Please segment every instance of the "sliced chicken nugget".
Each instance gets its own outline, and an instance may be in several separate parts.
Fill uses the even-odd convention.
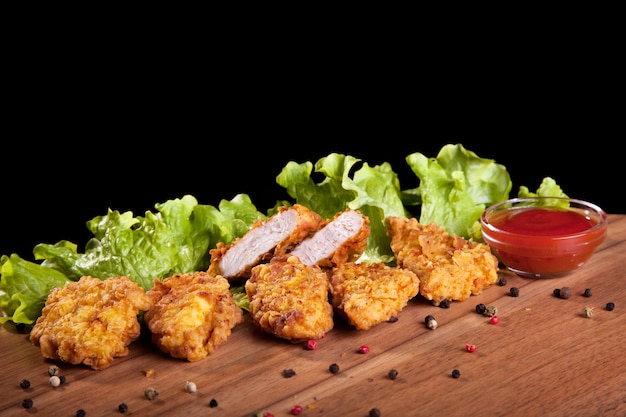
[[[351,262],[341,264],[333,268],[331,272],[331,284],[332,304],[336,311],[352,325],[361,330],[366,330],[397,315],[419,291],[420,281],[416,274],[407,269],[391,267],[381,263],[357,263]]]
[[[273,257],[269,263],[261,264],[253,268],[251,276],[245,285],[246,292],[250,302],[250,314],[253,322],[266,332],[294,342],[321,338],[334,327],[333,314],[333,309],[329,301],[329,282],[327,274],[317,265],[304,265],[296,256]]]
[[[164,352],[169,353],[172,357],[196,361],[203,359],[211,353],[230,336],[233,328],[244,321],[243,311],[235,302],[230,289],[230,284],[224,277],[211,275],[205,272],[198,272],[190,274],[178,274],[160,281],[155,279],[153,288],[146,293],[153,301],[153,305],[144,315],[144,319],[152,334],[152,341]]]
[[[337,213],[333,219],[327,220],[322,228],[296,246],[290,254],[298,256],[305,265],[318,265],[322,267],[331,267],[341,263],[354,261],[358,259],[366,248],[368,239],[371,231],[369,218],[357,210],[347,209],[343,212]]]
[[[214,275],[221,275],[230,280],[245,279],[249,277],[251,268],[264,261],[268,260],[274,256],[279,256],[291,250],[296,245],[324,224],[323,217],[302,205],[296,204],[290,207],[286,206],[278,208],[278,212],[266,220],[257,220],[248,232],[227,246],[222,241],[217,244],[215,249],[210,250],[211,260],[208,272]]]

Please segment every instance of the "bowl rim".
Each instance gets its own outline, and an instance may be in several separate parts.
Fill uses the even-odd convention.
[[[511,198],[488,206],[483,212],[480,217],[480,222],[482,227],[494,232],[504,235],[515,236],[522,236],[539,238],[562,239],[569,239],[588,234],[600,229],[608,227],[608,214],[597,204],[584,200],[567,197],[539,196],[531,196],[529,197],[521,197]],[[542,236],[512,232],[500,229],[489,222],[487,218],[489,213],[507,204],[521,203],[526,202],[546,200],[551,199],[560,200],[578,204],[587,208],[595,212],[599,217],[599,221],[591,227],[582,231],[573,233]],[[538,209],[546,206],[537,206]]]

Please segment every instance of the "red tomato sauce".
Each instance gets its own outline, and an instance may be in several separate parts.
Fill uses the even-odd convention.
[[[495,215],[490,219],[490,223],[494,226],[502,230],[515,233],[537,236],[555,236],[573,234],[584,231],[592,227],[597,223],[577,212],[560,210],[555,208],[528,208],[526,209],[513,210],[509,212],[502,212],[503,215]]]

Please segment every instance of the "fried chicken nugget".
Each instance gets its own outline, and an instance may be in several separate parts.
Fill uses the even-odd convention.
[[[153,288],[147,291],[147,295],[152,299],[153,305],[144,315],[144,319],[152,334],[152,340],[162,352],[169,353],[172,357],[196,361],[201,360],[210,354],[231,335],[233,328],[244,321],[243,310],[236,304],[230,289],[230,283],[222,275],[213,275],[203,271],[187,274],[176,274],[161,281],[155,279]]]
[[[39,346],[44,357],[74,364],[85,364],[96,370],[101,370],[110,366],[114,358],[129,354],[128,345],[140,336],[141,327],[137,317],[140,312],[148,310],[151,305],[151,301],[142,288],[125,276],[103,280],[84,275],[78,282],[71,282],[62,287],[54,288],[50,293],[40,316],[31,330],[29,338],[34,345]]]
[[[382,263],[360,263],[348,262],[334,267],[331,272],[331,283],[332,305],[350,324],[361,330],[366,330],[397,315],[407,304],[409,300],[418,294],[420,286],[419,278],[410,270],[388,266]]]
[[[251,276],[244,286],[250,302],[250,314],[253,322],[266,332],[294,342],[310,339],[320,339],[334,326],[332,306],[329,301],[329,280],[327,274],[317,265],[304,265],[297,256],[286,256],[272,258],[269,263],[258,265],[252,269]]]
[[[387,232],[391,237],[391,248],[395,255],[399,266],[414,271],[420,279],[420,294],[437,306],[444,300],[465,300],[471,295],[477,295],[497,281],[498,261],[486,244],[470,241],[456,235],[450,235],[444,228],[432,223],[428,225],[422,225],[415,218],[407,219],[402,217],[392,216],[387,218]]]

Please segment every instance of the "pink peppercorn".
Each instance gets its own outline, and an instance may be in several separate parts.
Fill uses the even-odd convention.
[[[493,324],[498,324],[500,321],[499,317],[495,315],[491,317],[490,318],[490,323]]]
[[[477,346],[473,344],[467,343],[465,347],[468,352],[475,352],[477,348]]]
[[[316,340],[310,339],[306,341],[305,348],[308,350],[314,350],[318,348],[318,343]]]
[[[299,405],[294,405],[291,409],[291,414],[295,415],[299,415],[302,414],[303,410],[303,407]]]
[[[358,351],[362,354],[366,354],[370,352],[370,350],[369,346],[365,345],[361,345],[363,346],[360,346]]]

